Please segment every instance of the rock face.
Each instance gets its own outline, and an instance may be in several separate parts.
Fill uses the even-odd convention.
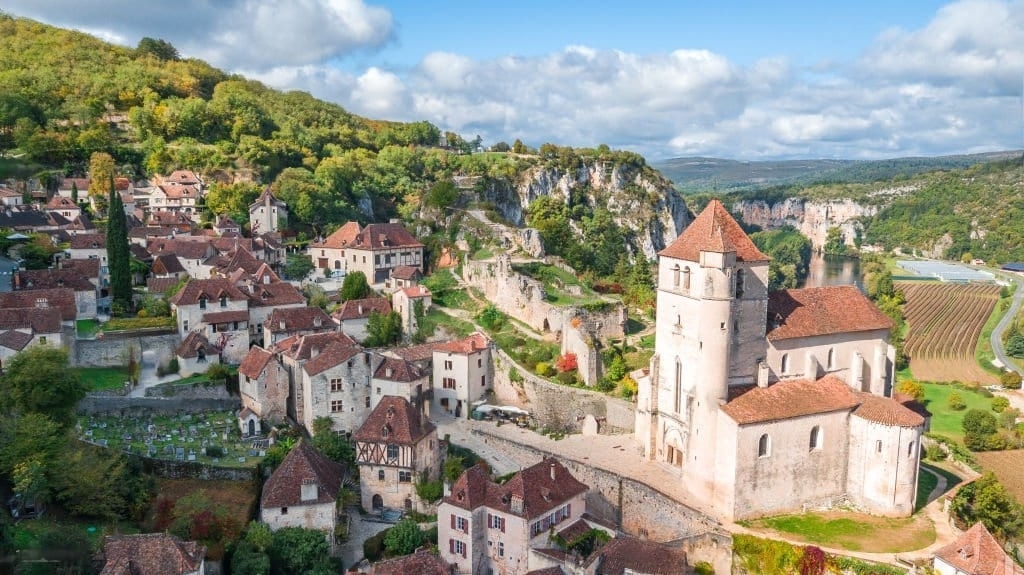
[[[760,200],[746,200],[735,203],[732,208],[734,212],[739,214],[745,223],[759,226],[764,229],[775,229],[789,224],[811,239],[814,250],[824,247],[828,230],[832,227],[840,227],[846,245],[854,245],[855,239],[863,230],[863,226],[859,218],[876,214],[880,206],[875,205],[864,205],[849,199],[841,199],[817,201],[794,197],[773,203]]]
[[[630,257],[642,252],[648,259],[653,259],[658,251],[674,239],[690,222],[690,215],[684,200],[666,179],[650,168],[590,160],[575,170],[564,170],[557,167],[533,166],[523,171],[515,182],[498,180],[490,182],[482,191],[483,199],[494,204],[503,217],[519,226],[525,225],[525,212],[530,203],[541,196],[549,196],[568,203],[571,194],[584,194],[590,206],[605,206],[628,237]]]

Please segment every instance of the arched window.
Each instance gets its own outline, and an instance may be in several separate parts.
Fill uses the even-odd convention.
[[[744,291],[744,269],[737,269],[735,277],[735,297],[740,299],[743,295]]]
[[[813,450],[822,449],[823,444],[822,434],[820,426],[815,426],[810,430],[809,445],[809,449]]]
[[[758,457],[768,457],[770,454],[770,439],[768,434],[764,434],[759,438],[758,447]]]
[[[673,277],[673,287],[677,289],[680,285],[680,268],[677,263],[672,269]]]
[[[682,286],[682,290],[690,290],[691,280],[691,271],[689,266],[687,266],[683,269]]]
[[[912,441],[908,444],[907,454],[908,458],[912,458],[914,455],[916,442]]]
[[[827,359],[827,368],[830,370],[835,369],[835,348],[830,348],[828,352]]]
[[[681,399],[682,395],[681,391],[682,369],[681,361],[677,357],[675,364],[674,397],[675,413],[681,413]]]
[[[788,373],[789,369],[789,358],[788,354],[783,354],[781,358],[781,362],[780,369],[781,373],[784,374]]]

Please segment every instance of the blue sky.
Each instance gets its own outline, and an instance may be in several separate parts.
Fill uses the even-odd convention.
[[[47,0],[5,0],[4,11],[73,28],[130,46],[144,36],[165,38],[187,56],[201,57],[226,70],[245,74],[278,88],[305,90],[368,117],[406,121],[425,120],[468,137],[480,134],[486,143],[519,138],[533,146],[548,142],[578,146],[609,145],[641,152],[653,160],[687,154],[743,159],[824,158],[874,158],[980,152],[1024,147],[1021,89],[1024,76],[1024,0],[983,0],[833,3],[825,2],[540,2],[317,0]]]

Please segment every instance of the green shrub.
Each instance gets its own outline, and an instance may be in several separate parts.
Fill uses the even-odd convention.
[[[363,547],[364,557],[371,562],[376,562],[383,558],[384,546],[384,539],[388,530],[384,530],[374,535],[365,541],[364,540]]]
[[[1009,389],[1020,389],[1022,380],[1020,374],[1014,371],[1004,372],[1000,377],[1000,384]]]
[[[1009,406],[1009,402],[1008,398],[1000,396],[1001,397],[995,397],[992,401],[991,407],[992,411],[997,413],[1001,413]]]
[[[695,564],[693,568],[695,575],[714,575],[714,569],[712,565],[708,562],[704,561],[700,561]]]
[[[553,366],[546,362],[538,362],[535,368],[535,372],[539,375],[543,377],[548,377],[554,374],[555,370]]]
[[[962,410],[966,408],[966,404],[963,399],[961,395],[957,392],[951,392],[947,400],[948,407],[952,409],[957,411]]]
[[[931,461],[944,461],[947,457],[946,453],[939,444],[931,444],[926,447],[925,452],[925,458]]]
[[[443,483],[439,480],[432,481],[422,481],[416,485],[416,494],[423,500],[431,503],[440,499],[443,494]]]

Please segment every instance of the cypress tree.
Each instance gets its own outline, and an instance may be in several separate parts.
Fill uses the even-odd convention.
[[[130,309],[132,302],[132,293],[130,273],[130,254],[127,235],[127,223],[122,200],[115,188],[113,176],[110,176],[110,192],[108,206],[108,215],[106,243],[110,281],[110,291],[112,302],[120,304],[124,310]]]

